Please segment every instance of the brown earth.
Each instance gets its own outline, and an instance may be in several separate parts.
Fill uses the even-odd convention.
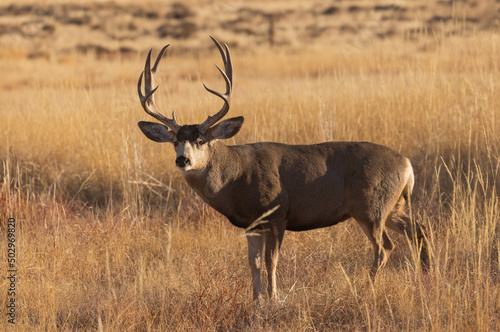
[[[353,0],[322,2],[282,1],[261,1],[255,2],[235,0],[208,2],[200,1],[174,2],[167,5],[154,3],[137,4],[125,1],[111,2],[83,2],[47,1],[35,4],[21,1],[0,7],[0,55],[26,56],[32,58],[49,58],[62,54],[75,52],[82,53],[92,52],[99,56],[109,56],[134,53],[169,42],[176,43],[175,52],[180,52],[204,49],[208,34],[216,36],[234,47],[248,48],[265,45],[287,47],[291,49],[305,47],[343,47],[348,51],[362,48],[379,40],[398,38],[408,41],[414,41],[417,48],[425,50],[445,36],[456,34],[464,35],[486,30],[497,31],[499,24],[500,1],[372,1],[357,1]]]

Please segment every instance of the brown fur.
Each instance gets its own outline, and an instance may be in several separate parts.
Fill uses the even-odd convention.
[[[202,171],[183,172],[186,181],[208,204],[227,217],[235,226],[245,228],[251,225],[259,216],[275,207],[280,206],[269,218],[269,223],[263,225],[262,239],[257,236],[249,237],[249,252],[256,297],[261,294],[260,267],[263,243],[270,284],[269,297],[276,297],[275,272],[279,249],[285,230],[300,231],[330,226],[354,217],[374,246],[375,258],[371,271],[373,276],[385,263],[394,246],[385,229],[385,225],[402,234],[406,234],[423,245],[422,258],[424,265],[429,263],[424,241],[425,230],[418,224],[412,225],[407,214],[407,201],[413,186],[413,171],[407,158],[384,146],[366,142],[332,142],[313,145],[296,146],[274,143],[260,143],[229,147],[217,141],[211,148],[209,162]]]

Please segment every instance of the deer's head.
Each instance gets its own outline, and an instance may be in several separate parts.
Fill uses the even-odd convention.
[[[146,137],[156,142],[169,142],[173,144],[177,155],[175,162],[178,168],[183,171],[202,170],[208,163],[210,156],[210,149],[214,142],[220,139],[229,139],[238,133],[244,121],[243,116],[227,119],[218,123],[229,111],[232,93],[233,77],[231,56],[228,46],[224,43],[224,49],[218,41],[211,37],[222,55],[225,71],[216,65],[226,83],[226,92],[222,94],[209,88],[204,85],[206,90],[222,99],[224,104],[220,111],[214,115],[208,117],[202,124],[184,125],[178,125],[174,112],[170,119],[158,111],[154,101],[154,93],[158,87],[153,88],[156,70],[164,52],[169,45],[165,46],[158,56],[152,69],[151,65],[151,50],[147,57],[144,70],[139,77],[138,86],[138,92],[141,103],[146,112],[162,123],[158,123],[142,121],[137,124]],[[143,77],[145,82],[145,95],[142,94],[141,88]]]

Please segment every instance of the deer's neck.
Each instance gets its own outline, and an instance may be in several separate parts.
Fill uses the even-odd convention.
[[[242,160],[243,157],[236,147],[227,146],[220,142],[214,142],[210,150],[210,157],[206,167],[202,170],[183,172],[183,175],[187,182],[202,199],[211,206],[220,212],[226,215],[231,211],[225,211],[229,197],[233,192],[231,183],[234,183],[243,176]]]

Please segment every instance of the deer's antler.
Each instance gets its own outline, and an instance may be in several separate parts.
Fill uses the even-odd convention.
[[[217,96],[223,100],[224,104],[220,111],[214,115],[207,118],[202,124],[198,125],[198,129],[203,133],[206,133],[208,129],[224,117],[228,113],[230,106],[232,94],[233,76],[233,70],[231,57],[229,49],[227,45],[228,44],[224,44],[224,49],[221,45],[216,39],[210,36],[216,45],[222,57],[224,65],[224,71],[217,65],[216,66],[220,72],[226,83],[226,92],[222,94],[209,88],[204,84],[205,89],[209,92]]]
[[[158,87],[152,88],[155,84],[155,74],[159,63],[165,50],[170,45],[166,45],[159,53],[152,69],[150,68],[151,56],[151,49],[149,52],[146,61],[144,69],[139,78],[137,88],[141,104],[144,110],[150,115],[164,124],[173,131],[177,133],[181,126],[176,121],[174,112],[172,112],[172,120],[158,111],[154,101],[154,94]],[[143,76],[145,81],[145,90],[144,88],[145,95],[143,95],[141,89]]]

